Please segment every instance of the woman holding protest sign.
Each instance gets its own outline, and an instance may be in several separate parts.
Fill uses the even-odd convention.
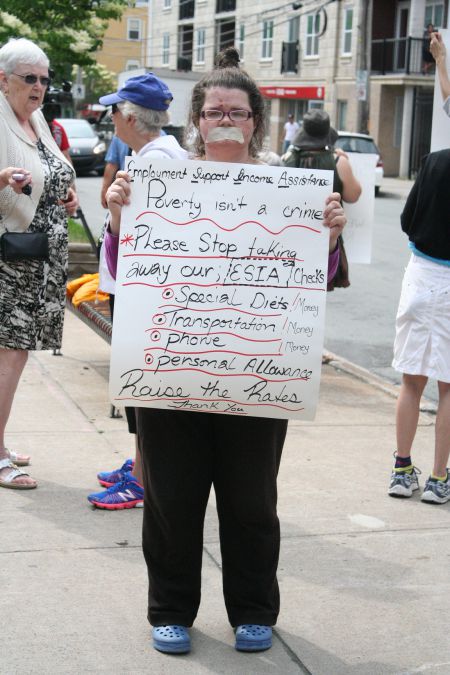
[[[137,408],[137,430],[143,457],[145,501],[143,531],[143,547],[149,575],[149,620],[153,627],[154,648],[166,653],[187,653],[190,649],[189,628],[195,620],[200,602],[201,572],[204,518],[211,486],[214,485],[220,528],[224,597],[229,620],[235,631],[235,648],[241,651],[260,651],[270,648],[272,643],[272,627],[276,622],[279,610],[279,593],[276,575],[279,553],[280,535],[277,511],[277,474],[287,428],[287,420],[269,418],[144,408]],[[217,59],[216,68],[200,80],[193,89],[189,138],[193,139],[195,159],[234,163],[241,165],[261,163],[258,157],[265,131],[264,101],[255,82],[239,66],[239,56],[234,48],[227,48]],[[339,257],[335,243],[346,221],[337,193],[328,196],[323,223],[330,228],[329,276],[335,273]],[[118,209],[129,200],[129,177],[122,173],[106,195],[110,208]]]

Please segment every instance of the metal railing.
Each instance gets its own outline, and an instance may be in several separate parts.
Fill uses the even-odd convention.
[[[407,37],[402,38],[392,38],[372,40],[371,67],[372,74],[402,73],[407,74],[418,74],[422,73],[423,63],[423,51],[428,48],[428,43],[421,38]]]

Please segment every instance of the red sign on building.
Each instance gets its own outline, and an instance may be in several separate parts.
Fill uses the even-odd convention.
[[[261,86],[260,90],[263,95],[268,98],[299,99],[324,99],[325,89],[324,87],[302,86],[294,87],[296,86]]]

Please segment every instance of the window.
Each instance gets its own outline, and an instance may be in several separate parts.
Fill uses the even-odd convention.
[[[236,0],[216,0],[216,13],[227,12],[236,10]]]
[[[347,130],[347,113],[348,105],[347,100],[337,100],[337,129],[342,130]]]
[[[170,0],[163,0],[163,10],[168,9],[170,9],[172,5],[172,1]]]
[[[196,59],[196,64],[200,64],[205,62],[205,53],[206,33],[206,29],[197,29],[196,34],[196,53],[195,51]]]
[[[301,17],[297,16],[292,18],[288,20],[288,42],[295,42],[299,40],[300,30],[300,18]]]
[[[136,60],[128,60],[126,63],[126,71],[129,71],[137,69],[141,67],[141,65],[140,61]]]
[[[242,62],[244,59],[244,53],[245,31],[245,24],[240,24],[238,31],[238,37],[236,47],[239,53],[240,59]]]
[[[165,66],[169,65],[170,55],[170,33],[168,32],[164,32],[162,38],[162,65],[166,65]]]
[[[127,23],[127,40],[141,40],[141,20],[133,18],[128,18]]]
[[[320,25],[320,16],[317,12],[317,14],[311,14],[307,15],[306,19],[306,23],[305,56],[310,57],[318,56],[319,50],[319,41],[317,36],[319,31]]]
[[[426,28],[429,23],[433,24],[434,28],[439,28],[443,27],[444,9],[444,4],[441,2],[427,2],[425,9],[425,18],[424,27]]]
[[[179,26],[178,33],[178,49],[177,70],[187,72],[192,70],[192,64],[194,52],[194,28],[192,24],[184,24]]]
[[[350,55],[352,52],[352,41],[353,19],[353,8],[346,8],[344,14],[343,32],[342,41],[342,55]]]
[[[180,0],[179,9],[179,20],[190,19],[194,18],[195,12],[195,0]]]
[[[217,53],[229,46],[235,46],[235,20],[230,18],[231,19],[222,19],[216,20],[215,31],[215,53]]]
[[[273,20],[267,20],[263,21],[262,36],[262,50],[261,55],[262,59],[272,59],[273,39],[273,28],[274,24]]]

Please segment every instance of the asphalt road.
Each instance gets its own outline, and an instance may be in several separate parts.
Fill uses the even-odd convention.
[[[350,266],[350,288],[338,289],[328,294],[325,339],[326,349],[392,382],[400,383],[400,375],[391,368],[392,348],[395,332],[395,319],[403,275],[409,256],[406,237],[400,229],[400,215],[411,184],[387,178],[380,194],[375,200],[375,218],[372,261],[371,265],[355,264]],[[99,202],[101,179],[93,175],[76,179],[81,206],[94,236],[100,235],[105,213]],[[437,402],[437,386],[432,382],[425,390],[425,397]]]

